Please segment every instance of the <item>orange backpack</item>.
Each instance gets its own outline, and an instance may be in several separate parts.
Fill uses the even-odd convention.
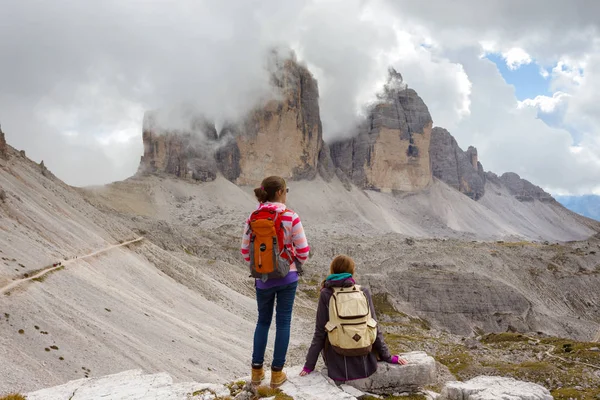
[[[292,256],[284,244],[284,233],[283,222],[280,215],[287,211],[287,209],[281,212],[271,209],[258,209],[251,214],[249,222],[250,246],[249,250],[250,260],[250,271],[252,277],[266,281],[269,279],[282,278],[288,274],[292,260]]]

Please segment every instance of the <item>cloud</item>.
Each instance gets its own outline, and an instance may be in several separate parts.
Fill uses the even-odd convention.
[[[523,101],[519,101],[517,106],[519,109],[527,107],[533,107],[538,109],[545,113],[551,113],[555,111],[565,100],[572,96],[568,94],[563,92],[555,92],[552,97],[541,95],[539,95],[532,99],[526,99]]]
[[[135,172],[142,151],[141,128],[144,110],[189,104],[217,122],[242,116],[260,98],[269,94],[266,52],[274,46],[292,48],[318,79],[325,139],[350,134],[362,110],[383,84],[389,64],[395,67],[426,102],[436,125],[448,128],[463,146],[478,145],[484,166],[497,172],[515,170],[537,184],[566,191],[590,190],[598,182],[597,169],[600,80],[598,50],[600,2],[592,1],[531,0],[448,1],[374,0],[226,1],[220,2],[183,0],[173,3],[144,0],[81,3],[64,0],[50,2],[0,0],[0,88],[0,120],[10,143],[41,160],[60,177],[73,184],[83,185],[123,179]],[[487,50],[502,54],[510,68],[536,61],[551,86],[552,98],[544,93],[519,103],[493,63],[479,56]],[[565,119],[551,127],[538,118],[540,112],[559,115]],[[579,133],[574,141],[571,128]]]
[[[504,58],[509,69],[514,70],[518,69],[521,65],[525,65],[530,64],[532,60],[531,56],[522,49],[517,47],[514,47],[502,53],[503,58]]]

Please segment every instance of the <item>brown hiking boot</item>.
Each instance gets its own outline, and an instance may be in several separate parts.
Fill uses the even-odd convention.
[[[270,384],[271,388],[278,388],[284,383],[287,381],[287,377],[285,373],[283,370],[277,371],[272,370],[271,373],[271,380]]]
[[[262,365],[259,367],[252,366],[252,370],[251,381],[252,384],[257,386],[260,385],[265,376],[264,370]]]

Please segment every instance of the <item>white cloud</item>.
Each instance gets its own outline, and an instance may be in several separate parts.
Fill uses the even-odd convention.
[[[504,58],[509,69],[514,70],[518,69],[520,66],[530,64],[532,60],[531,56],[521,48],[513,47],[502,53],[503,58]]]
[[[569,94],[562,92],[555,92],[552,97],[541,95],[539,95],[532,99],[526,99],[522,101],[519,101],[517,106],[518,108],[531,107],[539,108],[542,112],[546,113],[550,113],[554,112],[561,103],[567,100],[570,96]]]

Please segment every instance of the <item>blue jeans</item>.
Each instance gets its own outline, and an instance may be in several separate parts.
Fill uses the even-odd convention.
[[[274,368],[281,368],[285,365],[287,351],[289,343],[292,312],[298,281],[290,284],[266,289],[256,289],[256,294],[258,309],[258,320],[254,336],[254,342],[252,360],[252,365],[262,365],[264,361],[264,356],[267,344],[269,329],[271,324],[276,297],[276,333],[272,366]]]

